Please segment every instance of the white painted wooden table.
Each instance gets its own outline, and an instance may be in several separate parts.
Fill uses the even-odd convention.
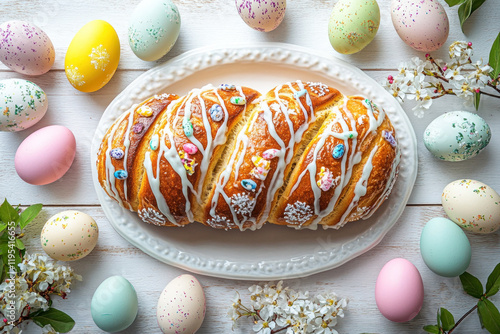
[[[27,247],[32,252],[42,251],[38,236],[46,219],[57,212],[71,208],[88,213],[97,220],[100,230],[99,242],[95,250],[86,258],[71,264],[85,279],[76,284],[67,300],[56,299],[54,305],[70,315],[77,321],[72,333],[102,333],[91,320],[90,305],[92,294],[101,281],[112,275],[122,275],[133,283],[139,295],[139,314],[135,322],[125,333],[160,333],[155,320],[156,302],[163,287],[183,271],[155,260],[129,244],[112,229],[100,207],[91,181],[90,158],[90,142],[102,113],[115,96],[144,71],[191,49],[214,44],[228,46],[242,42],[247,43],[268,41],[298,44],[343,59],[357,66],[378,81],[393,73],[400,62],[421,54],[407,47],[397,36],[390,19],[390,0],[379,0],[382,22],[375,40],[359,54],[344,56],[337,54],[328,43],[327,22],[335,0],[289,0],[285,20],[277,30],[266,34],[254,31],[245,25],[238,15],[233,0],[174,0],[183,16],[180,38],[170,53],[158,62],[143,62],[130,51],[127,38],[128,17],[139,0],[72,0],[32,0],[28,1],[2,0],[0,4],[0,20],[31,20],[46,31],[56,47],[56,61],[52,70],[43,76],[31,78],[23,77],[0,64],[0,79],[19,77],[33,80],[45,90],[49,97],[49,111],[43,120],[34,127],[20,133],[0,133],[0,201],[6,196],[12,204],[27,205],[40,202],[45,204],[42,214],[28,230]],[[487,149],[474,159],[456,164],[436,160],[422,145],[422,133],[428,123],[443,112],[463,109],[460,101],[450,98],[437,100],[422,120],[414,117],[409,104],[404,106],[413,124],[418,140],[419,172],[412,196],[402,217],[377,247],[339,268],[306,278],[286,281],[291,287],[316,292],[333,291],[350,299],[349,310],[336,328],[342,333],[420,333],[423,325],[434,323],[438,306],[446,307],[458,318],[473,305],[474,299],[463,294],[458,278],[442,278],[432,273],[424,264],[419,252],[419,237],[423,226],[430,218],[445,215],[440,205],[441,190],[451,181],[462,178],[479,179],[500,192],[500,139],[500,102],[488,96],[482,100],[479,113],[490,124],[493,138]],[[117,73],[106,87],[95,93],[87,94],[76,91],[67,81],[63,68],[65,52],[74,34],[86,23],[95,19],[104,19],[114,26],[121,40],[121,58]],[[59,123],[71,129],[77,138],[78,151],[72,169],[60,180],[48,186],[34,186],[24,183],[17,175],[14,168],[15,151],[22,140],[37,129]],[[424,306],[419,315],[409,323],[397,324],[386,320],[377,309],[374,297],[375,281],[379,271],[386,262],[396,257],[404,257],[416,265],[424,279],[425,293]],[[460,29],[456,8],[451,9],[442,1],[450,21],[448,44],[456,40],[473,41],[476,57],[487,59],[491,45],[499,30],[500,7],[497,0],[489,0],[465,24],[466,37]],[[243,292],[243,298],[247,297],[245,290],[252,283],[198,276],[205,289],[207,300],[207,315],[199,334],[230,333],[232,324],[225,314],[235,289]],[[500,232],[490,235],[469,235],[474,255],[469,270],[483,281],[500,258]],[[480,333],[479,320],[475,314],[463,321],[456,333]],[[235,329],[235,333],[251,333],[248,323]],[[444,60],[447,56],[447,48],[433,54]],[[30,325],[25,333],[39,333],[37,326]],[[500,297],[494,296],[493,301],[500,303]]]

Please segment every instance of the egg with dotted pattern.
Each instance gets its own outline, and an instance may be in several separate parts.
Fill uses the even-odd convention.
[[[286,9],[286,0],[235,0],[237,10],[240,16],[247,25],[256,30],[264,32],[269,32],[275,29],[280,25],[284,18]]]
[[[378,4],[375,0],[339,0],[333,8],[328,25],[328,34],[331,45],[336,51],[342,54],[352,54],[360,51],[368,45],[374,38],[378,30],[380,22],[380,10]]]
[[[47,34],[40,28],[29,22],[13,20],[5,22],[0,25],[0,60],[11,69],[22,74],[33,76],[44,74],[50,70],[55,60],[55,52],[53,44]]]
[[[500,227],[500,195],[493,189],[484,183],[474,180],[466,179],[462,179],[451,182],[444,188],[442,196],[442,202],[443,208],[450,219],[465,230],[476,233],[492,233],[497,231]]]
[[[41,242],[43,250],[53,259],[63,261],[73,261],[81,259],[85,257],[93,250],[97,243],[98,237],[98,226],[94,219],[90,216],[82,212],[74,210],[68,210],[59,213],[51,217],[45,224],[41,232]]]
[[[392,0],[391,7],[391,18],[396,31],[402,40],[413,49],[424,52],[435,51],[445,44],[449,33],[449,23],[447,15],[442,5],[436,0]]]
[[[159,327],[164,334],[195,334],[201,326],[205,316],[205,297],[203,289],[198,280],[192,275],[185,274],[177,277],[170,282],[164,289],[161,294],[157,304],[157,319]]]

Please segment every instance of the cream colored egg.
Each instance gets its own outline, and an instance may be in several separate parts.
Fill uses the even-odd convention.
[[[464,179],[452,182],[444,188],[442,196],[442,205],[448,217],[458,225],[466,230],[477,233],[491,233],[497,231],[500,227],[500,195],[490,187],[483,183],[475,180]]]
[[[205,296],[202,287],[196,278],[191,275],[181,275],[171,281],[163,290],[158,301],[157,308],[157,320],[161,330],[165,334],[176,334],[180,333],[187,334],[195,334],[201,326],[205,316]]]
[[[69,210],[58,213],[49,219],[44,226],[41,233],[41,239],[42,247],[47,254],[55,260],[68,261],[78,260],[88,255],[93,250],[97,243],[98,237],[98,227],[94,219],[85,213],[73,210]]]
[[[80,29],[71,42],[68,48],[65,59],[65,72],[68,79],[72,86],[78,90],[84,92],[93,92],[99,90],[108,83],[116,71],[120,57],[120,45],[117,33],[109,23],[101,20],[95,20],[88,23]]]

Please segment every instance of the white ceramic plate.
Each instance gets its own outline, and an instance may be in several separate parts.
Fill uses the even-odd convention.
[[[116,231],[131,243],[150,255],[166,263],[197,273],[232,279],[267,280],[302,277],[337,267],[374,247],[397,221],[404,209],[414,184],[417,172],[417,150],[415,133],[405,113],[396,100],[377,83],[357,68],[335,58],[315,54],[310,50],[286,44],[267,43],[241,47],[200,49],[183,54],[141,75],[113,100],[103,114],[92,142],[91,159],[94,184],[103,210]],[[105,194],[98,182],[95,162],[100,144],[108,128],[119,115],[138,103],[155,94],[165,92],[183,95],[193,88],[201,87],[209,83],[215,84],[228,83],[251,87],[265,93],[274,86],[299,79],[305,81],[319,81],[334,87],[347,95],[363,95],[384,108],[396,129],[402,153],[402,159],[399,177],[389,198],[369,220],[350,223],[339,230],[298,230],[266,224],[260,231],[251,232],[214,230],[197,223],[181,228],[163,228],[143,223],[136,214],[122,208]]]

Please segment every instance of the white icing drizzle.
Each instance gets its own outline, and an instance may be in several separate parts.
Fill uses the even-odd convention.
[[[121,206],[129,208],[128,203],[124,203],[121,198],[115,184],[116,180],[114,176],[115,171],[116,171],[112,163],[112,159],[109,152],[113,149],[112,145],[112,141],[116,132],[118,127],[128,114],[124,112],[114,124],[111,131],[108,136],[107,149],[105,153],[106,158],[105,162],[106,174],[106,178],[105,189],[108,194],[118,202]],[[134,105],[128,113],[133,113]]]
[[[346,210],[342,216],[338,224],[334,225],[336,229],[341,227],[345,225],[346,219],[350,214],[353,208],[359,203],[359,199],[366,194],[367,190],[367,183],[372,171],[373,167],[372,161],[373,157],[378,150],[378,144],[372,150],[369,157],[366,162],[363,168],[362,174],[360,178],[356,184],[354,191],[354,197]]]
[[[366,103],[367,99],[364,99],[361,103],[364,105],[367,110],[367,112],[369,119],[369,127],[368,132],[376,132],[378,128],[382,123],[385,117],[385,113],[383,109],[379,110],[377,107],[378,115],[378,119],[375,118],[374,113],[373,102]]]
[[[130,141],[130,132],[133,124],[134,116],[134,112],[130,112],[130,114],[128,120],[127,128],[124,139],[124,143],[123,144],[125,148],[124,152],[123,169],[128,173],[127,167],[128,163],[128,154],[131,142]],[[122,181],[124,181],[124,192],[125,200],[128,201],[128,178]]]
[[[273,113],[265,100],[260,102],[260,106],[263,111],[262,115],[268,129],[270,135],[277,143],[280,147],[280,151],[276,158],[278,158],[278,164],[268,187],[269,188],[266,197],[266,206],[258,223],[254,217],[245,217],[240,221],[231,203],[230,197],[225,193],[224,188],[228,181],[234,165],[234,178],[237,179],[248,145],[248,137],[246,133],[251,133],[251,129],[255,123],[256,114],[251,121],[248,129],[240,131],[237,138],[235,148],[226,167],[219,177],[212,200],[210,214],[214,218],[216,215],[216,209],[219,196],[223,197],[231,211],[234,223],[243,231],[247,228],[254,230],[260,228],[267,220],[271,209],[270,204],[276,192],[283,184],[283,178],[286,167],[292,160],[294,153],[294,146],[301,141],[304,132],[315,119],[315,115],[309,93],[308,91],[305,98],[310,110],[309,113],[298,97],[295,99],[300,106],[304,116],[304,120],[295,133],[293,121],[289,118],[293,111],[288,109],[287,104],[280,98],[279,93],[284,86],[277,86],[274,91],[276,100],[279,106],[279,110],[275,111],[283,113],[290,132],[291,138],[287,146],[277,132],[273,122]],[[290,82],[287,84],[293,93],[304,89],[304,84],[300,81],[296,81],[299,90],[295,90]],[[264,182],[262,182],[254,197],[257,198],[264,189]],[[244,228],[244,223],[248,221],[254,223],[249,227]],[[239,151],[242,144],[243,146],[237,162],[235,163],[236,156]]]

